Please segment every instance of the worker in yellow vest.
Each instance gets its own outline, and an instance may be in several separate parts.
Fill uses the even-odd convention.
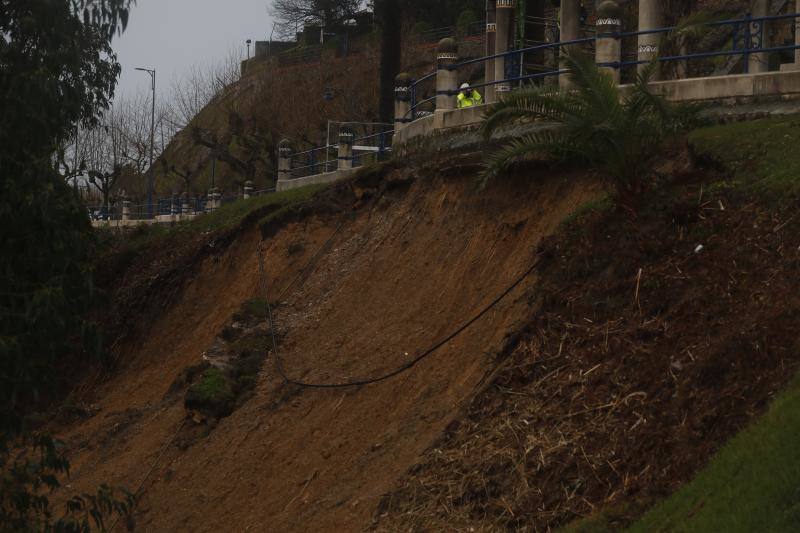
[[[458,109],[482,105],[483,103],[483,97],[476,89],[470,89],[469,83],[463,83],[460,88],[461,89],[457,97]]]

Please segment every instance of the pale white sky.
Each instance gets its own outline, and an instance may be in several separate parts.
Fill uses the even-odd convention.
[[[183,76],[192,65],[210,63],[224,58],[233,46],[241,53],[243,59],[246,55],[246,39],[267,40],[272,28],[272,21],[266,9],[271,0],[139,0],[132,10],[127,31],[120,37],[116,37],[113,43],[123,70],[117,89],[117,95],[132,95],[138,92],[150,90],[150,81],[147,73],[135,71],[136,67],[156,68],[157,72],[157,90],[162,98],[168,94],[173,80]]]

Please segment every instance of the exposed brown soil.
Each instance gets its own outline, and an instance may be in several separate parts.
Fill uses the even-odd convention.
[[[318,213],[265,230],[266,274],[273,296],[291,280],[343,219],[347,223],[304,284],[289,292],[277,308],[281,352],[291,377],[312,381],[343,380],[370,376],[395,368],[454,329],[492,299],[532,263],[540,240],[553,233],[570,212],[597,195],[599,189],[569,175],[545,180],[533,175],[477,191],[470,174],[453,164],[448,177],[430,177],[424,168],[416,181],[396,170],[386,183],[359,183],[353,190],[361,198],[355,216]],[[253,397],[186,450],[170,446],[146,483],[136,518],[140,531],[354,531],[366,528],[382,495],[389,491],[460,412],[494,368],[494,357],[529,317],[532,304],[520,289],[458,338],[406,374],[382,384],[339,391],[312,391],[283,385],[268,357]],[[169,301],[146,335],[120,346],[121,372],[91,392],[98,413],[63,432],[73,463],[69,492],[82,492],[103,482],[135,489],[186,418],[183,402],[166,392],[184,370],[197,364],[241,304],[258,294],[257,248],[262,235],[254,228],[241,234],[223,253],[204,256],[195,277]]]
[[[382,499],[373,527],[383,531],[501,530],[546,531],[595,512],[607,511],[617,528],[638,516],[650,504],[689,480],[724,442],[765,409],[770,399],[796,372],[800,358],[800,239],[791,218],[797,208],[781,213],[732,194],[703,194],[701,180],[707,174],[694,176],[653,198],[636,219],[609,211],[588,214],[545,245],[547,259],[541,264],[539,285],[528,293],[540,310],[490,386],[475,398],[464,418],[448,427],[444,437],[429,449],[394,492]]]

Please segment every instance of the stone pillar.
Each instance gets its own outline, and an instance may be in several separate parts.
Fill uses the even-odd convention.
[[[278,146],[278,181],[286,181],[291,179],[291,159],[293,151],[289,139],[283,139]]]
[[[188,194],[185,194],[182,200],[182,214],[187,215],[192,213],[192,209],[190,201],[190,198]]]
[[[252,181],[249,180],[244,183],[243,194],[243,198],[245,199],[249,199],[253,194],[254,190],[254,186]]]
[[[338,147],[338,170],[349,170],[353,168],[353,147],[355,136],[353,130],[348,127],[342,127],[339,132]]]
[[[495,54],[501,54],[509,51],[512,35],[512,25],[516,4],[515,0],[496,0],[496,45]],[[507,57],[495,58],[495,81],[501,81],[507,79],[506,70]],[[506,94],[511,91],[511,83],[500,83],[495,86],[495,97],[498,101]]]
[[[601,66],[599,70],[609,72],[617,85],[620,81],[620,70],[618,66],[608,66],[607,64],[617,63],[621,61],[621,42],[619,35],[622,26],[621,11],[619,4],[614,0],[605,0],[597,7],[597,21],[596,62],[600,65],[606,64],[606,66]]]
[[[395,98],[395,106],[394,117],[395,131],[398,132],[414,119],[411,108],[411,79],[409,73],[401,73],[396,77],[394,90]]]
[[[455,109],[455,99],[458,89],[458,73],[450,68],[458,61],[457,45],[454,39],[450,38],[444,38],[439,42],[437,50],[436,99],[436,111],[445,111]]]
[[[207,210],[214,211],[220,208],[221,205],[219,189],[215,187],[209,190],[208,196],[209,200],[208,199]]]
[[[663,24],[662,0],[639,0],[639,12],[638,23],[639,31],[643,31],[661,28]],[[647,62],[638,65],[638,70],[641,71],[646,68],[649,62],[659,55],[659,44],[662,38],[663,34],[652,34],[638,35],[638,60]],[[660,69],[657,69],[653,77],[654,80],[660,79]]]
[[[496,52],[496,32],[497,28],[496,19],[496,0],[486,0],[486,16],[487,20],[486,31],[486,49],[485,47],[486,56],[493,56]],[[488,83],[495,81],[495,59],[490,59],[485,62],[485,82]],[[487,85],[484,89],[486,103],[492,103],[496,101],[495,94],[495,85]]]
[[[581,0],[561,0],[560,15],[560,21],[561,25],[560,32],[560,41],[563,42],[580,39],[580,30]],[[563,90],[570,89],[573,84],[571,75],[559,75],[559,88]],[[570,47],[559,47],[559,55],[563,54]],[[559,64],[557,68],[562,68]]]
[[[123,199],[122,204],[122,220],[124,221],[131,220],[131,203],[129,199]]]
[[[208,190],[205,207],[205,211],[209,212],[213,211],[214,207],[213,193],[214,189],[213,188]]]
[[[170,210],[170,215],[174,216],[178,214],[178,210],[177,199],[174,195],[171,199]]]
[[[749,55],[748,60],[748,73],[753,74],[769,71],[768,54],[762,53],[754,53]],[[764,20],[750,25],[750,30],[752,33],[750,47],[759,46],[758,36],[759,32],[762,37],[760,44],[761,48],[768,47],[768,35],[767,33],[768,25]],[[769,16],[770,0],[756,0],[753,6],[752,16],[755,18]],[[762,31],[757,31],[760,26]]]

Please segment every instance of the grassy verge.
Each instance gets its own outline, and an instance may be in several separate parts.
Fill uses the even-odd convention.
[[[736,189],[744,193],[755,194],[761,199],[777,205],[783,205],[792,199],[800,196],[800,152],[795,144],[800,136],[800,117],[781,117],[702,128],[690,134],[689,140],[699,155],[721,163],[730,176],[716,187]]]
[[[800,377],[775,400],[767,414],[730,441],[695,479],[649,512],[640,520],[625,530],[631,533],[668,533],[709,532],[748,533],[757,531],[788,532],[800,531],[800,445]],[[621,530],[628,510],[622,508],[606,510],[587,519],[576,522],[563,529],[561,533],[608,533]]]
[[[650,512],[628,531],[634,532],[679,531],[723,531],[731,533],[759,531],[787,532],[800,530],[800,423],[800,380],[795,380],[792,386],[775,400],[766,416],[734,438],[696,479]]]

